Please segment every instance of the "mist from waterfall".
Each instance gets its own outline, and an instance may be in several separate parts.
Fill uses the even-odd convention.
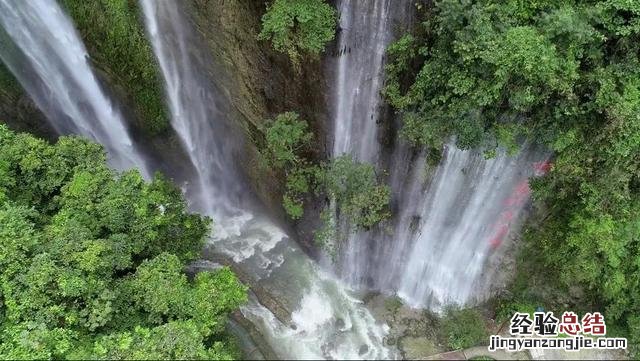
[[[80,134],[96,141],[105,147],[110,164],[120,170],[137,168],[148,178],[149,173],[143,157],[134,144],[121,113],[113,104],[102,89],[89,64],[87,52],[72,23],[55,0],[0,0],[0,57],[51,123],[55,130],[62,134]]]
[[[148,34],[163,75],[172,117],[171,123],[186,150],[198,176],[194,183],[187,186],[187,195],[193,208],[211,216],[215,224],[209,252],[223,252],[232,258],[244,272],[252,276],[260,287],[267,290],[293,311],[290,324],[279,319],[253,295],[242,311],[245,317],[253,322],[280,358],[386,358],[392,355],[382,344],[386,329],[377,323],[364,307],[338,281],[321,271],[273,221],[252,209],[248,190],[241,180],[234,152],[241,137],[241,130],[233,127],[220,107],[224,107],[224,96],[215,87],[215,80],[209,78],[202,59],[207,57],[199,51],[199,40],[188,26],[186,15],[178,2],[141,0]]]
[[[390,225],[349,235],[341,247],[337,268],[340,276],[355,287],[397,294],[412,306],[436,309],[447,303],[462,304],[487,297],[495,271],[486,265],[499,262],[510,236],[518,229],[519,217],[528,203],[529,190],[527,181],[535,172],[535,164],[546,157],[532,146],[525,146],[518,155],[510,156],[501,150],[494,159],[485,159],[480,151],[461,151],[451,141],[443,151],[442,162],[434,169],[429,169],[424,152],[413,149],[402,140],[396,140],[391,158],[383,159],[380,148],[382,130],[379,124],[384,116],[380,91],[383,84],[385,51],[394,35],[394,19],[400,19],[404,27],[411,23],[411,1],[378,0],[367,2],[343,0],[339,3],[340,19],[337,59],[330,62],[334,75],[332,100],[334,108],[333,156],[350,153],[354,158],[388,168],[392,192],[392,208],[395,213]]]

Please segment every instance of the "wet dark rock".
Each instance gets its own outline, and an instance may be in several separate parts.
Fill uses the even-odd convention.
[[[261,358],[270,360],[277,359],[277,355],[264,338],[254,324],[244,317],[244,316],[240,311],[236,311],[231,314],[231,318],[247,333],[251,340],[255,349],[244,350],[246,358],[259,359]]]

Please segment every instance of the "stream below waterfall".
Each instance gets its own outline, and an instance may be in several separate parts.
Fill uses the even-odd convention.
[[[386,327],[378,324],[360,302],[338,281],[319,269],[280,228],[267,217],[252,213],[244,189],[234,162],[232,148],[240,140],[229,136],[227,120],[215,105],[223,100],[203,76],[202,60],[193,51],[192,42],[197,40],[184,21],[179,3],[143,0],[142,5],[150,38],[165,80],[165,87],[172,116],[172,125],[188,154],[199,178],[184,187],[192,208],[211,216],[216,220],[215,232],[211,240],[211,247],[230,256],[244,272],[279,297],[291,313],[291,324],[285,325],[254,298],[241,311],[261,329],[264,337],[281,358],[389,358],[393,354],[382,345]],[[116,107],[103,92],[88,64],[86,51],[71,22],[54,0],[39,0],[31,2],[3,0],[1,21],[31,71],[29,77],[14,52],[2,51],[2,57],[54,126],[60,133],[83,134],[106,146],[113,167],[123,170],[134,166],[146,171],[145,158],[136,148]]]
[[[362,302],[360,289],[400,295],[411,307],[439,309],[443,304],[476,302],[488,296],[494,274],[485,266],[501,256],[529,202],[528,178],[537,174],[536,166],[546,158],[545,153],[528,145],[515,157],[502,152],[493,159],[485,160],[481,152],[460,150],[450,143],[443,152],[443,160],[437,167],[427,168],[424,153],[397,141],[389,158],[381,154],[380,138],[386,135],[380,124],[386,113],[380,92],[384,84],[385,49],[394,39],[399,24],[412,24],[412,0],[338,0],[339,31],[335,46],[337,51],[326,63],[331,80],[329,101],[332,114],[332,156],[351,154],[356,160],[373,163],[389,173],[394,209],[398,210],[389,229],[376,229],[351,235],[341,250],[336,265],[318,264],[306,255],[286,228],[265,212],[247,184],[236,157],[246,140],[228,114],[229,101],[206,66],[209,55],[201,51],[200,40],[180,2],[140,0],[147,34],[161,70],[172,127],[196,176],[181,185],[192,209],[214,219],[214,231],[203,254],[212,263],[223,257],[251,280],[254,291],[248,304],[240,309],[243,316],[253,324],[276,355],[284,359],[383,359],[399,357],[397,350],[384,344],[389,327],[375,318]],[[84,45],[73,24],[55,0],[0,0],[0,23],[5,34],[0,34],[0,57],[59,134],[79,134],[104,145],[111,165],[119,171],[138,167],[147,178],[156,170],[131,135],[117,101],[112,100],[92,69]],[[260,299],[267,296],[276,301],[281,313]]]

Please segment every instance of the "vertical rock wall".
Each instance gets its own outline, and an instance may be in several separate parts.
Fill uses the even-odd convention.
[[[266,2],[253,0],[189,0],[189,10],[195,27],[205,41],[212,60],[210,71],[230,101],[232,117],[240,123],[247,134],[247,158],[245,169],[257,193],[270,210],[284,217],[281,206],[284,181],[284,174],[270,170],[260,164],[260,157],[257,151],[264,143],[265,120],[274,118],[277,114],[288,111],[295,111],[308,121],[315,136],[310,157],[317,160],[326,159],[325,139],[326,129],[326,80],[321,58],[306,58],[299,70],[295,70],[286,55],[274,51],[268,42],[256,40],[261,28],[261,18],[266,10]]]

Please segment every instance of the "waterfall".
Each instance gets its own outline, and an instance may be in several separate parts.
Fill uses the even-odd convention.
[[[462,304],[486,298],[489,294],[494,277],[499,275],[500,263],[511,237],[519,228],[522,214],[528,203],[530,193],[528,178],[542,174],[546,168],[545,153],[530,145],[525,145],[518,155],[510,156],[502,151],[493,159],[485,159],[481,151],[459,150],[451,141],[445,148],[440,166],[430,169],[427,165],[424,151],[416,155],[404,144],[395,149],[391,182],[396,213],[391,234],[380,232],[371,234],[369,238],[352,238],[343,255],[342,275],[349,283],[362,287],[397,294],[412,306],[439,309],[446,304]]]
[[[339,14],[339,28],[335,56],[328,60],[328,72],[333,74],[330,100],[333,116],[333,137],[332,156],[337,157],[347,153],[358,161],[371,163],[378,166],[381,162],[379,121],[382,116],[383,102],[380,92],[383,84],[385,53],[387,47],[393,39],[393,25],[405,27],[410,23],[411,9],[413,2],[409,0],[376,0],[370,1],[342,0],[337,3]],[[340,232],[341,236],[346,236],[345,244],[341,245],[340,272],[343,279],[356,286],[363,286],[359,279],[362,271],[368,271],[368,244],[379,236],[376,229],[368,232],[348,233]],[[336,219],[336,223],[344,230],[345,220]]]
[[[221,252],[232,258],[239,268],[292,312],[289,320],[279,318],[254,295],[241,313],[256,325],[281,358],[388,358],[396,355],[383,345],[387,327],[377,323],[351,289],[313,263],[275,222],[260,212],[237,164],[243,136],[227,117],[226,99],[209,75],[198,39],[189,27],[178,1],[141,0],[147,31],[162,72],[173,127],[197,174],[184,188],[192,209],[215,218],[214,232],[205,254]],[[546,169],[542,153],[528,145],[515,157],[501,151],[495,159],[485,160],[480,151],[458,150],[451,142],[443,152],[443,161],[434,169],[427,168],[424,155],[399,142],[390,160],[394,208],[398,210],[392,221],[391,235],[379,229],[351,236],[341,254],[340,273],[351,285],[396,293],[415,306],[436,308],[445,303],[464,303],[484,296],[493,275],[487,263],[498,262],[512,233],[516,231],[529,197],[528,178]],[[118,169],[137,167],[148,177],[149,171],[128,130],[122,115],[106,95],[90,66],[86,49],[70,21],[54,0],[0,0],[0,57],[59,133],[82,134],[104,145],[111,164]],[[335,70],[333,155],[352,154],[356,159],[381,164],[379,121],[382,105],[379,92],[383,82],[384,50],[392,39],[394,19],[405,17],[412,0],[342,0],[337,56],[332,63]]]
[[[368,311],[337,280],[322,272],[274,222],[252,208],[248,189],[243,183],[235,155],[242,132],[231,125],[226,116],[223,92],[218,91],[214,79],[209,78],[203,60],[207,57],[200,52],[199,41],[187,24],[180,2],[141,0],[148,35],[161,68],[172,117],[172,124],[197,171],[197,181],[187,186],[187,195],[193,207],[213,217],[215,224],[210,246],[204,254],[222,252],[233,258],[243,273],[250,274],[256,283],[293,311],[290,323],[279,319],[266,307],[260,304],[257,297],[251,297],[249,305],[241,309],[244,316],[256,325],[277,354],[283,358],[386,358],[392,355],[383,345],[386,327],[377,324]]]
[[[136,148],[121,114],[114,106],[102,89],[89,64],[87,51],[71,22],[54,0],[0,0],[0,22],[5,33],[0,32],[0,58],[12,72],[23,87],[59,133],[66,134],[81,134],[96,141],[105,147],[110,164],[118,169],[138,168],[146,177],[150,176],[143,158]]]
[[[440,165],[434,170],[428,170],[424,152],[418,153],[402,141],[397,139],[391,159],[382,159],[380,152],[380,120],[383,108],[380,92],[384,76],[384,53],[393,36],[395,19],[401,19],[403,27],[411,23],[409,7],[413,2],[380,0],[366,2],[343,0],[339,3],[340,23],[337,58],[329,62],[334,73],[332,100],[334,111],[333,155],[349,154],[361,161],[372,162],[380,168],[388,161],[392,194],[392,208],[396,211],[388,232],[387,227],[349,235],[342,245],[337,266],[340,277],[355,287],[395,293],[412,306],[436,309],[447,303],[462,304],[488,296],[495,270],[487,264],[499,264],[509,237],[518,228],[520,215],[527,204],[529,193],[527,179],[535,173],[536,164],[544,159],[544,155],[533,146],[525,146],[517,156],[509,156],[503,150],[493,159],[486,160],[480,151],[463,151],[456,148],[453,141],[446,146]]]
[[[379,109],[381,105],[380,91],[383,77],[383,61],[386,48],[391,40],[390,25],[393,19],[390,11],[399,8],[391,5],[394,0],[376,0],[367,2],[350,0],[342,0],[339,5],[339,34],[336,60],[330,66],[336,68],[332,101],[335,106],[334,113],[334,128],[333,155],[338,156],[347,153],[359,160],[375,163],[378,158],[379,149],[377,140]]]
[[[383,102],[380,92],[383,84],[385,53],[387,47],[393,39],[393,24],[400,24],[405,27],[410,20],[412,0],[375,0],[366,2],[354,0],[340,0],[338,4],[339,16],[339,29],[335,56],[328,61],[328,72],[333,74],[330,100],[333,110],[333,139],[332,154],[335,158],[347,153],[359,161],[380,165],[381,161],[379,132],[379,124]],[[348,233],[342,247],[338,268],[341,276],[351,284],[359,287],[366,286],[371,278],[367,273],[377,266],[369,262],[372,241],[376,246],[384,243],[376,241],[383,236],[376,230],[366,232]],[[344,224],[344,220],[337,220],[337,224]]]
[[[502,149],[495,158],[486,159],[480,151],[460,150],[451,141],[445,148],[440,166],[428,172],[424,153],[412,160],[404,153],[405,158],[394,160],[399,164],[392,182],[400,211],[396,218],[391,242],[392,246],[382,245],[370,259],[381,268],[374,275],[376,286],[382,290],[395,291],[412,306],[437,309],[446,304],[463,304],[488,298],[493,278],[499,274],[499,265],[509,242],[521,224],[521,215],[528,204],[530,193],[528,179],[544,172],[546,154],[534,146],[525,144],[517,155],[510,156]]]

